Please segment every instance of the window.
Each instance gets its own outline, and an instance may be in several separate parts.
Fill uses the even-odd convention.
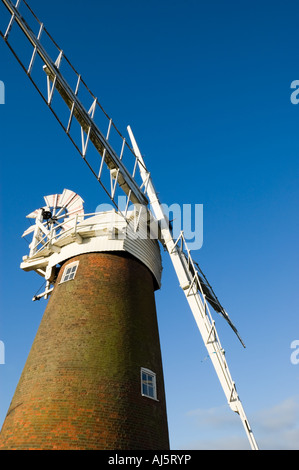
[[[148,369],[144,368],[141,368],[141,392],[142,396],[144,396],[157,400],[156,381],[156,374]]]
[[[72,263],[67,265],[64,270],[61,281],[60,281],[61,283],[74,279],[76,272],[78,267],[79,261]]]

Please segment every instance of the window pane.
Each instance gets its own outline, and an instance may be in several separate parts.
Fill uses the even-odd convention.
[[[154,373],[151,373],[144,370],[142,370],[141,377],[141,386],[142,394],[146,396],[151,398],[156,399],[156,378]]]
[[[67,266],[64,271],[61,282],[65,282],[71,280],[73,280],[75,277],[79,262],[78,264],[78,262],[75,264],[72,263],[71,266]]]

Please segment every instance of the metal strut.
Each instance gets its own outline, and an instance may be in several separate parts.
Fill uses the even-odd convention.
[[[117,204],[116,191],[118,187],[127,195],[126,210],[130,201],[136,205],[148,207],[149,202],[153,214],[160,225],[161,239],[169,254],[182,289],[188,302],[230,407],[240,416],[252,449],[258,449],[255,439],[237,392],[235,384],[231,377],[225,357],[208,304],[211,300],[207,294],[211,292],[205,284],[197,266],[191,256],[182,233],[178,240],[174,241],[169,225],[153,185],[151,177],[146,167],[130,127],[128,129],[133,148],[129,146],[101,105],[52,38],[33,12],[25,0],[17,0],[15,5],[9,0],[2,0],[11,17],[5,32],[0,34],[47,105],[51,110],[87,165],[118,209],[122,213]],[[18,54],[14,45],[8,40],[15,26],[23,33],[32,49],[31,57],[28,64]],[[219,311],[234,330],[238,334],[226,313],[219,303],[216,297],[212,295],[212,304]],[[121,149],[119,155],[110,143],[113,129],[120,141]],[[95,121],[98,114],[106,121],[107,131],[103,133]],[[97,157],[95,161],[88,159],[89,142],[92,142]],[[55,53],[52,60],[53,53],[48,53],[42,42],[45,35]],[[54,104],[56,96],[60,97],[67,112],[61,112],[61,104],[55,109]],[[73,88],[69,85],[68,75],[62,70],[66,64],[75,84]],[[34,75],[35,66],[38,59],[40,64],[38,71],[42,73],[38,80]],[[82,89],[88,97],[87,104],[79,97]],[[74,121],[79,125],[76,137],[72,132]],[[35,34],[29,25],[34,21],[37,27]],[[108,169],[108,178],[104,178],[104,168]],[[26,21],[26,15],[30,15],[30,22]],[[129,156],[129,164],[126,160],[126,151]],[[24,12],[20,13],[20,6],[24,7]],[[66,116],[65,123],[62,116]]]

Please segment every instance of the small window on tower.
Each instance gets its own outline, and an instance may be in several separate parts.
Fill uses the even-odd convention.
[[[142,396],[144,396],[157,400],[156,379],[156,374],[150,370],[145,368],[141,368],[141,392]]]
[[[67,265],[65,268],[60,282],[62,283],[74,279],[78,267],[79,261],[72,263]]]

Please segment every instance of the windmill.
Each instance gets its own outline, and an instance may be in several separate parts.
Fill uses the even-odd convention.
[[[91,244],[94,239],[98,240],[104,223],[107,237],[111,240],[110,231],[114,234],[133,233],[140,221],[143,213],[148,224],[155,220],[160,244],[169,255],[179,282],[193,315],[229,405],[231,409],[239,415],[252,449],[258,448],[251,428],[230,373],[223,349],[218,336],[210,308],[219,313],[228,323],[244,346],[239,334],[198,265],[194,261],[183,232],[175,239],[168,219],[164,212],[150,174],[130,127],[127,128],[130,142],[122,135],[89,88],[25,0],[17,0],[15,5],[9,0],[1,0],[7,9],[9,19],[6,30],[0,34],[46,104],[53,113],[91,172],[115,206],[115,212],[102,215],[91,214],[86,218],[81,197],[66,189],[62,194],[44,197],[46,205],[28,215],[36,221],[24,234],[33,233],[29,256],[23,258],[22,269],[34,270],[46,279],[46,290],[38,298],[50,296],[57,279],[57,269],[63,275],[60,264],[84,251],[84,238]],[[149,260],[158,257],[156,245],[152,242],[149,257],[144,256],[130,243],[124,248],[126,241],[121,235],[113,242],[122,244],[122,248],[143,260],[159,285],[159,262],[154,263]],[[31,48],[30,60],[26,62],[18,48],[18,43],[11,40],[12,32],[16,29],[21,32],[21,36]],[[145,368],[142,373],[145,387],[153,393],[152,381],[155,377]],[[119,194],[125,194],[126,202],[121,208],[118,203]],[[70,247],[78,246],[78,251],[70,256],[67,251]],[[72,276],[75,264],[69,266],[66,276]],[[133,215],[131,205],[135,207]]]

